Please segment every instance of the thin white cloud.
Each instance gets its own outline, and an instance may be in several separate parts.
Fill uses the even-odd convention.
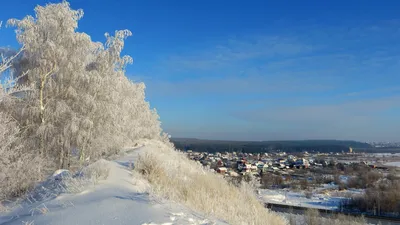
[[[200,50],[194,49],[193,51],[179,52],[170,55],[164,64],[175,70],[211,70],[226,66],[236,66],[235,63],[243,64],[252,59],[272,59],[286,57],[293,58],[306,56],[310,53],[320,53],[329,55],[334,54],[348,54],[344,57],[351,57],[351,53],[362,53],[366,58],[366,63],[371,54],[376,55],[378,58],[385,57],[386,52],[394,50],[387,46],[388,43],[396,44],[400,36],[399,21],[394,20],[390,21],[382,21],[374,23],[367,23],[363,24],[332,27],[321,27],[314,25],[299,27],[287,26],[291,28],[286,32],[282,26],[282,34],[274,35],[251,35],[227,39],[226,43],[220,43],[215,46],[211,46]],[[380,53],[385,55],[380,57]]]
[[[196,50],[190,53],[187,52],[170,56],[164,64],[175,70],[191,70],[196,69],[207,70],[211,70],[225,66],[231,66],[237,63],[244,63],[245,61],[260,58],[268,58],[280,56],[292,56],[304,54],[311,52],[317,47],[299,42],[295,39],[285,37],[265,36],[254,37],[241,39],[229,39],[225,44],[221,44],[211,48],[199,51]]]
[[[217,78],[209,77],[197,79],[189,79],[178,81],[173,81],[151,80],[146,82],[149,94],[155,97],[164,97],[195,96],[209,96],[211,95],[216,97],[219,95],[238,95],[261,94],[304,92],[321,92],[334,89],[334,86],[328,82],[323,82],[315,83],[311,80],[300,76],[298,77],[289,76],[285,77],[283,73],[281,77],[272,79],[268,77],[260,76],[251,76],[243,77],[235,76],[224,78]]]

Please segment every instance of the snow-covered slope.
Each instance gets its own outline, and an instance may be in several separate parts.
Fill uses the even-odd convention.
[[[56,192],[41,199],[35,198],[35,202],[25,201],[17,208],[6,214],[0,214],[0,224],[18,225],[25,224],[46,224],[69,225],[74,224],[78,225],[103,224],[136,224],[140,225],[149,224],[227,224],[222,222],[208,219],[178,204],[154,198],[149,195],[149,191],[150,185],[139,175],[134,172],[129,168],[138,157],[138,153],[147,147],[142,147],[126,153],[125,155],[114,161],[110,161],[102,160],[100,166],[109,168],[109,173],[106,179],[95,184],[89,182],[85,183],[85,187],[78,193],[68,193]],[[36,194],[42,190],[47,190],[54,189],[55,178],[60,176],[53,176],[40,187],[35,190]],[[54,185],[50,187],[45,186],[50,184]],[[60,189],[65,190],[65,186]]]

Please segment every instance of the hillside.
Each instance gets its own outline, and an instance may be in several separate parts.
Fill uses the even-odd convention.
[[[28,193],[23,200],[5,204],[8,213],[0,213],[0,224],[14,225],[21,224],[117,224],[161,225],[184,224],[196,225],[219,224],[244,224],[265,225],[272,224],[281,225],[286,224],[285,219],[273,212],[266,209],[256,197],[254,190],[246,183],[236,186],[223,179],[217,174],[205,169],[200,165],[188,159],[184,155],[162,142],[153,140],[142,140],[136,149],[122,152],[116,160],[110,161],[102,159],[71,175],[68,170],[58,170],[51,176]],[[247,207],[236,207],[245,202]]]

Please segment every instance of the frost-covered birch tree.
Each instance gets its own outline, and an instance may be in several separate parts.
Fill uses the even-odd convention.
[[[124,46],[124,40],[132,34],[129,30],[116,31],[113,37],[106,32],[106,44],[92,41],[89,35],[76,31],[78,27],[78,22],[83,16],[83,10],[72,10],[67,1],[61,3],[35,7],[35,16],[27,16],[21,20],[11,19],[7,24],[16,28],[17,39],[24,49],[18,64],[13,65],[14,77],[25,75],[22,79],[18,79],[17,85],[29,87],[30,91],[25,96],[24,100],[17,106],[11,107],[8,113],[18,120],[21,127],[21,134],[28,141],[31,148],[36,149],[37,154],[49,161],[56,163],[58,168],[67,168],[78,159],[82,161],[87,158],[94,159],[113,153],[125,145],[143,138],[168,140],[162,132],[157,112],[150,108],[149,103],[145,101],[145,87],[143,83],[134,83],[125,76],[125,67],[133,61],[130,56],[121,56],[121,52]]]

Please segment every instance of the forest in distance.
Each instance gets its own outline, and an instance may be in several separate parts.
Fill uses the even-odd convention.
[[[355,141],[341,140],[307,140],[275,141],[238,141],[216,140],[205,140],[193,138],[172,138],[171,140],[174,144],[176,148],[185,151],[190,150],[198,152],[232,152],[255,153],[268,152],[280,150],[286,152],[302,152],[302,151],[326,153],[331,152],[348,152],[350,147],[356,152],[375,153],[400,153],[400,148],[377,148],[367,143]]]

